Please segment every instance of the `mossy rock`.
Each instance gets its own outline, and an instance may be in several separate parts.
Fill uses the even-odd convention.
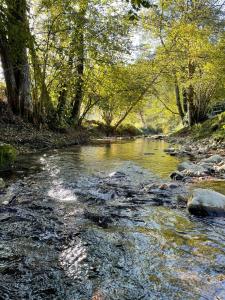
[[[17,151],[16,150],[14,147],[8,144],[0,144],[0,170],[2,170],[7,169],[11,167],[16,158]]]
[[[5,183],[3,179],[1,177],[0,180],[0,189],[6,188],[5,187]]]

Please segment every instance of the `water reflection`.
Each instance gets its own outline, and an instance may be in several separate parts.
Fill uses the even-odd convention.
[[[80,279],[84,280],[88,273],[88,264],[83,262],[87,256],[86,249],[82,244],[81,240],[80,242],[77,243],[71,246],[65,250],[60,254],[59,260],[61,265],[65,271],[66,275],[74,279]]]
[[[132,161],[144,168],[164,178],[168,178],[169,174],[176,169],[177,164],[180,160],[178,158],[165,154],[164,150],[169,146],[166,142],[162,141],[153,141],[146,139],[136,139],[138,140],[118,143],[109,143],[105,145],[95,146],[86,146],[80,148],[79,160],[83,165],[89,173],[99,171],[109,170],[122,164],[126,161]],[[75,154],[78,148],[74,148],[74,152]]]
[[[137,140],[132,142],[93,146],[76,147],[46,153],[39,158],[40,172],[25,179],[25,184],[15,186],[12,191],[23,204],[12,210],[7,211],[1,217],[0,235],[4,242],[0,245],[1,259],[0,270],[4,274],[0,279],[0,288],[4,288],[3,298],[0,291],[0,299],[30,299],[101,300],[174,299],[183,300],[224,299],[225,277],[224,269],[225,263],[225,222],[224,218],[202,219],[190,216],[183,210],[152,206],[147,203],[135,204],[129,201],[130,197],[119,193],[124,187],[132,191],[140,184],[150,181],[160,181],[157,176],[168,178],[169,173],[176,169],[179,160],[164,153],[167,144],[161,141]],[[117,181],[109,174],[118,170],[126,173],[125,177],[121,176]],[[110,219],[108,226],[102,226],[105,217]],[[108,185],[104,185],[104,178],[109,178]],[[14,296],[18,289],[20,297]],[[112,197],[112,191],[119,192]],[[98,188],[103,181],[102,189]],[[136,195],[142,200],[141,195]]]

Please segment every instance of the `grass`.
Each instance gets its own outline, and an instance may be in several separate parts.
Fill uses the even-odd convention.
[[[193,127],[187,127],[180,130],[176,132],[173,136],[188,136],[188,135],[192,136],[195,140],[202,139],[209,137],[212,137],[214,140],[219,141],[225,140],[225,112],[224,112],[220,114],[211,119],[209,119],[202,123],[194,125]]]

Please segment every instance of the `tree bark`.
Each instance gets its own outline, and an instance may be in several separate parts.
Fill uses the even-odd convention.
[[[63,113],[65,109],[67,93],[66,84],[64,83],[60,91],[58,100],[57,113],[59,120],[60,123],[62,120]]]
[[[78,126],[79,125],[80,113],[81,105],[83,100],[84,92],[84,76],[85,54],[85,38],[84,34],[85,20],[86,11],[87,11],[88,2],[86,0],[81,4],[79,16],[78,18],[79,22],[79,26],[76,38],[76,42],[78,46],[77,53],[77,64],[76,68],[77,74],[77,80],[75,90],[75,95],[73,101],[71,116],[71,119],[74,126]]]
[[[196,120],[195,110],[194,97],[194,88],[192,84],[190,84],[188,88],[187,94],[188,104],[188,120],[189,126],[193,126],[199,120]],[[192,80],[195,71],[195,67],[194,63],[190,62],[189,62],[188,66],[189,76],[189,80]]]
[[[14,1],[6,0],[7,10],[5,19],[0,20],[2,31],[1,29],[0,46],[0,52],[1,58],[7,90],[7,96],[9,105],[14,113],[21,116],[26,119],[31,119],[33,112],[33,106],[31,94],[31,87],[29,67],[27,52],[27,43],[28,35],[27,35],[29,28],[26,13],[26,0],[18,0]]]
[[[185,116],[187,114],[188,110],[188,104],[187,93],[186,89],[183,89],[183,93],[182,91],[183,97],[183,109]]]
[[[184,114],[181,102],[180,93],[179,85],[178,84],[177,79],[175,79],[175,91],[176,99],[176,103],[180,117],[182,121],[183,122],[185,114]]]
[[[13,113],[18,114],[19,112],[19,108],[18,104],[19,102],[16,83],[15,79],[14,70],[12,59],[10,53],[10,52],[7,41],[5,36],[3,36],[3,32],[0,32],[0,54],[6,85],[6,91],[8,103],[13,112]]]

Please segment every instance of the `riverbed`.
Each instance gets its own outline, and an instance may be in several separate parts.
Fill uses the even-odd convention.
[[[1,195],[0,218],[0,300],[24,299],[101,300],[171,299],[200,300],[207,299],[225,299],[225,218],[198,218],[189,215],[185,208],[179,208],[175,205],[177,194],[184,192],[182,186],[169,194],[147,192],[149,186],[169,181],[169,174],[175,170],[181,159],[167,155],[164,151],[169,145],[163,141],[153,141],[146,139],[138,139],[133,141],[121,141],[90,146],[76,146],[60,150],[55,150],[19,157],[14,174],[6,174],[9,185],[6,193]],[[225,193],[224,182],[214,185]]]

